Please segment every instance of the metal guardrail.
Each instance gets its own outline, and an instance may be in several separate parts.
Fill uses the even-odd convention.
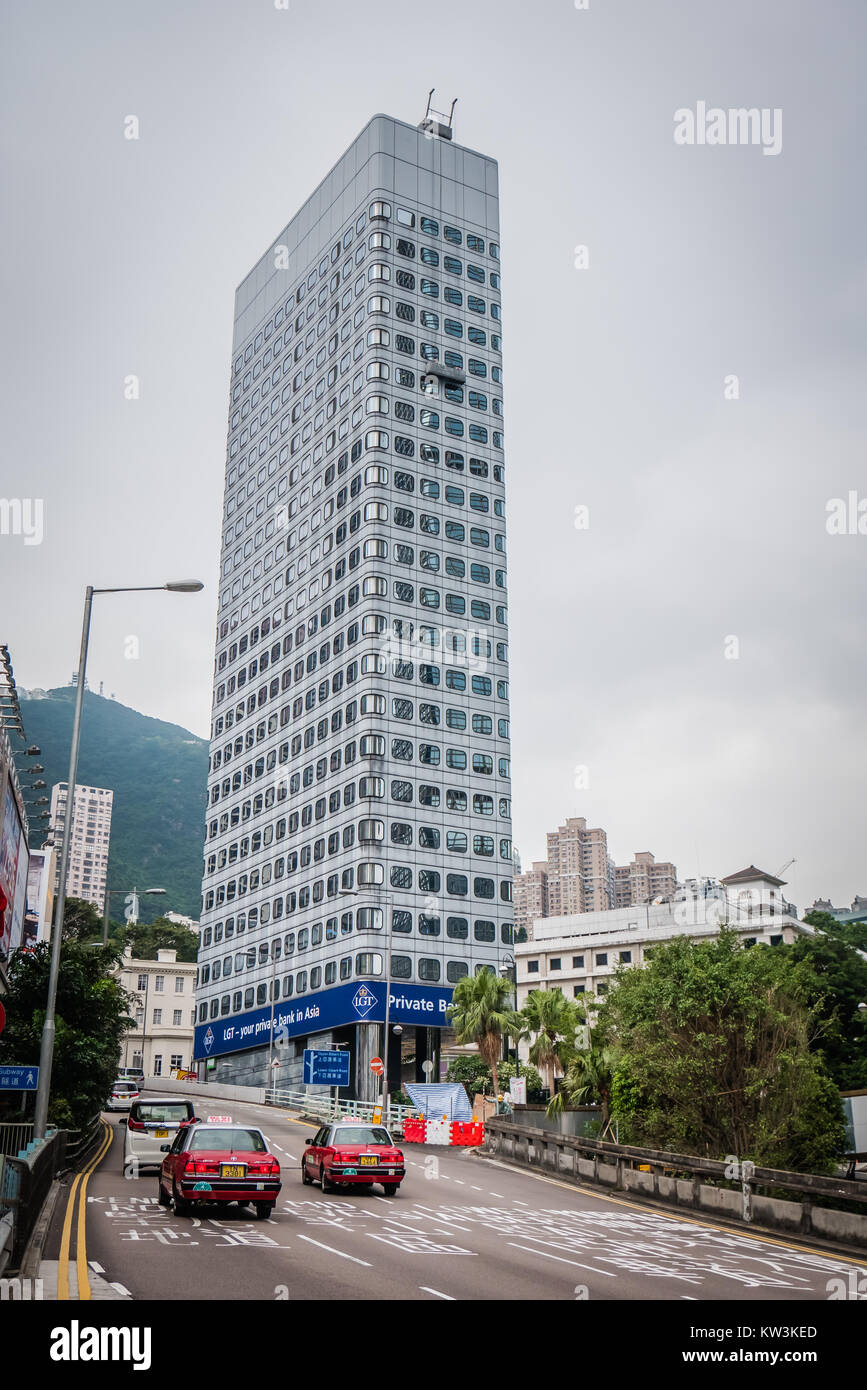
[[[377,1108],[374,1103],[340,1099],[329,1095],[308,1095],[307,1090],[273,1086],[266,1091],[266,1103],[300,1111],[324,1121],[343,1119],[363,1120],[373,1122],[374,1112]],[[386,1114],[382,1122],[390,1129],[401,1131],[406,1117],[419,1116],[421,1112],[416,1107],[390,1103],[390,1098]]]
[[[15,1156],[32,1141],[34,1127],[33,1122],[2,1122],[0,1126],[0,1155]]]
[[[683,1176],[692,1182],[695,1204],[702,1183],[716,1184],[734,1182],[741,1187],[743,1199],[743,1220],[751,1221],[751,1197],[760,1189],[790,1191],[801,1200],[807,1226],[811,1200],[817,1198],[867,1204],[867,1184],[846,1179],[767,1168],[748,1162],[740,1163],[735,1178],[725,1161],[629,1146],[517,1125],[501,1117],[487,1121],[485,1148],[531,1166],[547,1167],[566,1176],[579,1177],[578,1158],[593,1161],[592,1181],[600,1181],[598,1170],[601,1165],[614,1172],[613,1186],[625,1189],[624,1170],[639,1169],[654,1175],[654,1187],[658,1186],[657,1177]]]
[[[63,1171],[77,1167],[93,1147],[101,1132],[101,1117],[98,1112],[85,1126],[78,1130],[66,1131],[66,1142],[64,1158]]]

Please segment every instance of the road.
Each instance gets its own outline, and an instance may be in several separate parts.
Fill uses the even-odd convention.
[[[85,1182],[59,1201],[44,1253],[45,1260],[77,1261],[80,1287],[88,1268],[136,1300],[539,1300],[828,1300],[828,1280],[848,1277],[860,1262],[815,1252],[783,1239],[757,1238],[608,1197],[595,1195],[552,1177],[520,1171],[462,1150],[404,1145],[408,1175],[394,1200],[373,1192],[328,1196],[301,1183],[299,1161],[305,1139],[316,1128],[271,1108],[216,1100],[209,1108],[263,1128],[282,1165],[283,1187],[273,1219],[260,1223],[247,1208],[210,1209],[192,1218],[180,1218],[158,1206],[155,1170],[130,1179],[123,1172],[123,1127],[107,1114],[106,1151]]]

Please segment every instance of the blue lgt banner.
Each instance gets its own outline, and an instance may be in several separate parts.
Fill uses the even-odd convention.
[[[273,1034],[276,1045],[283,1039],[321,1032],[358,1022],[383,1022],[385,1015],[385,983],[373,981],[362,984],[348,984],[307,996],[302,1000],[281,1002],[273,1007]],[[222,1018],[199,1024],[195,1029],[194,1058],[199,1059],[232,1053],[268,1044],[271,1037],[272,1011],[270,1005],[230,1018]],[[392,984],[390,988],[390,1022],[441,1028],[448,1026],[447,1010],[454,991],[450,988]]]

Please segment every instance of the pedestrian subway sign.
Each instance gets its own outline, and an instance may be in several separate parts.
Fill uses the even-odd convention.
[[[362,985],[356,993],[352,1001],[353,1008],[361,1018],[365,1018],[372,1010],[375,1006],[377,1001],[375,995],[366,986]]]
[[[0,1071],[0,1091],[7,1090],[37,1091],[38,1086],[39,1066],[1,1066]]]

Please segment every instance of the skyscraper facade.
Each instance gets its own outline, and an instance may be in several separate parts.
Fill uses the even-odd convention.
[[[89,902],[102,912],[104,907],[110,846],[113,790],[76,784],[66,886],[66,894]],[[62,781],[52,788],[50,823],[55,845],[61,843],[68,802],[68,784]],[[59,886],[60,865],[58,856],[55,878],[55,894]]]
[[[377,1087],[369,1062],[382,1050],[387,1012],[389,1087],[438,1073],[438,1047],[454,985],[466,974],[513,967],[512,867],[498,179],[496,161],[454,144],[450,127],[431,121],[420,129],[379,114],[373,118],[238,288],[233,342],[197,999],[196,1057],[226,1080],[300,1082],[303,1050],[346,1046],[352,1059],[351,1090],[364,1098]]]

